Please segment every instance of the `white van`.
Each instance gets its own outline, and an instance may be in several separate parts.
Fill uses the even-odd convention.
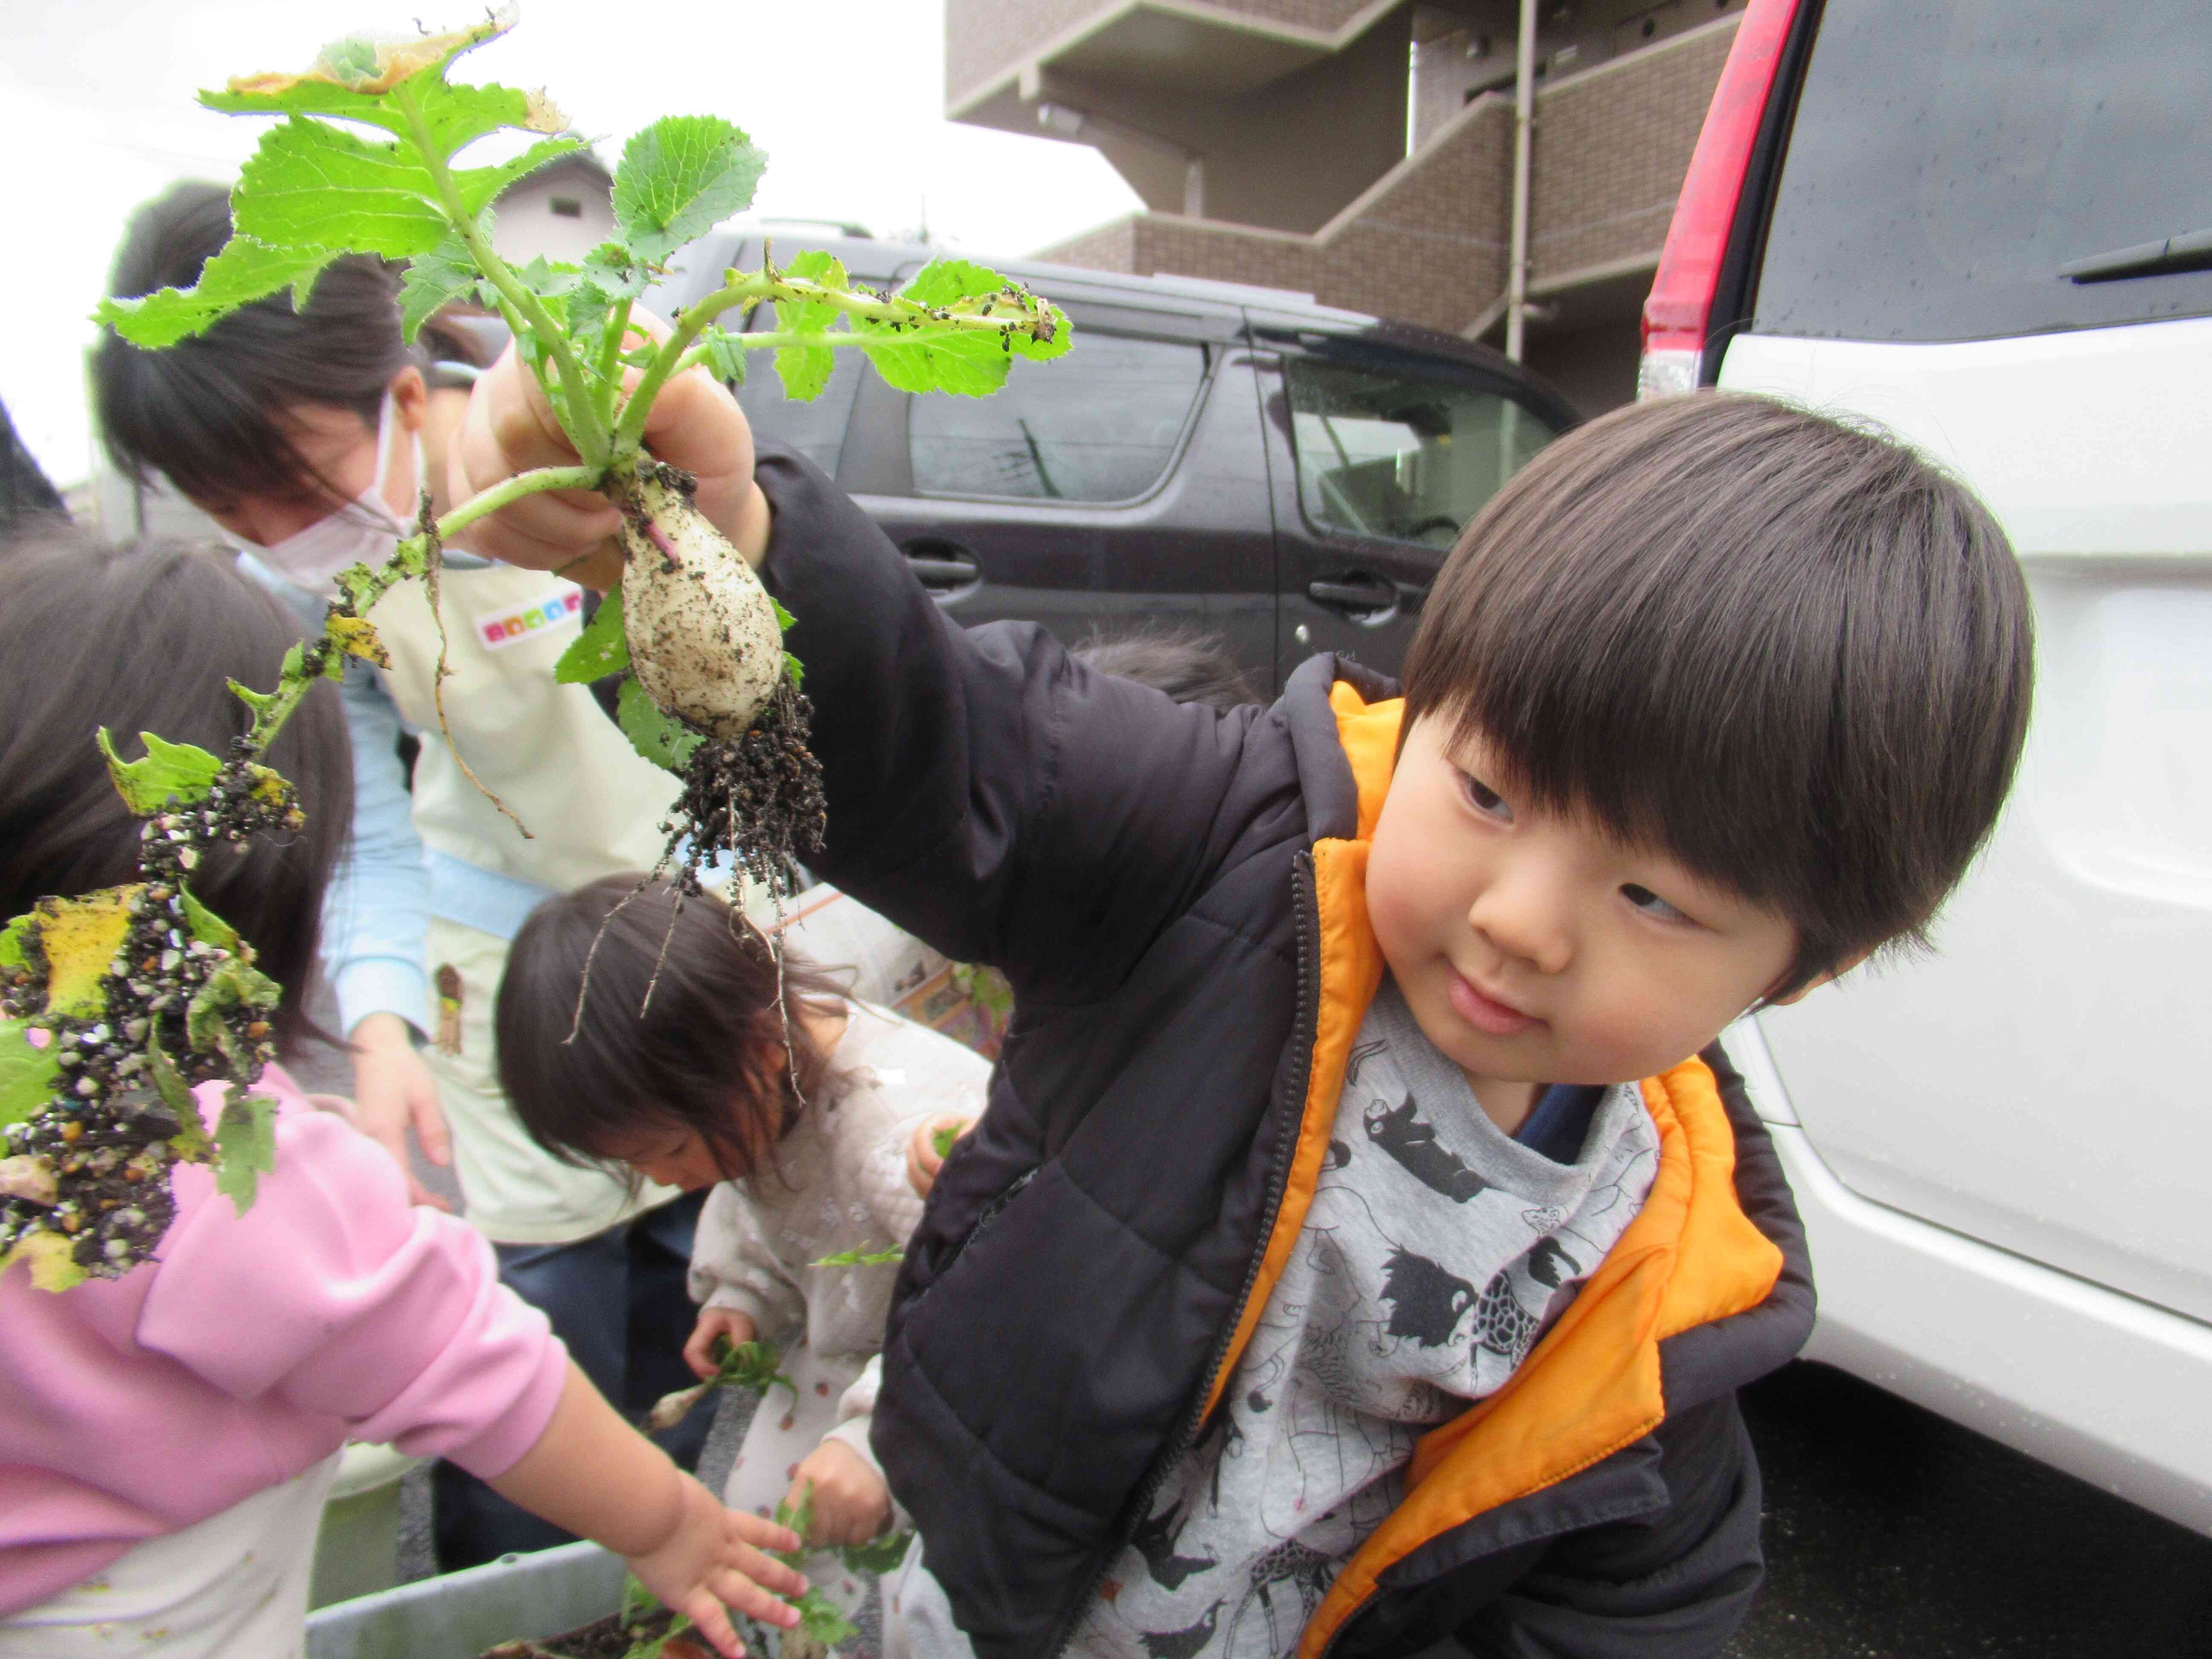
[[[2212,1534],[2212,6],[2190,0],[2100,6],[2057,0],[1752,0],[1707,118],[1645,313],[1644,393],[1717,383],[1875,418],[1955,470],[1987,499],[2016,544],[2036,604],[2040,668],[2033,727],[2016,791],[1989,853],[1938,922],[1936,957],[1869,972],[1728,1035],[1787,1164],[1811,1238],[1822,1312],[1808,1352],[2199,1530]]]

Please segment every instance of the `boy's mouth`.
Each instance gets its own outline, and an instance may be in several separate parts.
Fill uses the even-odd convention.
[[[1448,995],[1455,1012],[1470,1025],[1487,1035],[1502,1037],[1515,1035],[1539,1023],[1536,1018],[1486,993],[1455,969],[1449,969]]]

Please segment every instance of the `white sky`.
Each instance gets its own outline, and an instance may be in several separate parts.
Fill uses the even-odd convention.
[[[942,0],[847,0],[834,8],[782,0],[525,0],[520,28],[459,61],[455,78],[546,88],[611,167],[630,132],[665,113],[718,113],[744,127],[771,157],[753,210],[755,215],[849,219],[884,234],[912,229],[926,210],[932,235],[979,256],[1024,254],[1139,206],[1135,195],[1091,149],[951,124],[942,118]],[[0,278],[0,398],[48,477],[64,488],[88,475],[93,442],[83,388],[83,353],[96,332],[88,321],[130,210],[179,177],[230,179],[269,122],[199,109],[194,94],[242,72],[305,68],[323,42],[357,28],[443,27],[473,13],[467,0],[0,0],[0,152],[15,157],[3,197],[9,228]]]

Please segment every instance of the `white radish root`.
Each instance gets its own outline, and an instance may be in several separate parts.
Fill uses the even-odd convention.
[[[643,689],[658,706],[714,738],[731,740],[745,733],[775,692],[784,671],[782,636],[773,604],[746,562],[692,503],[690,478],[670,467],[647,465],[636,477],[635,494],[623,508],[623,620],[634,670]]]

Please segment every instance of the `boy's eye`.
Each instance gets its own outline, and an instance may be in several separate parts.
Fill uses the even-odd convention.
[[[1666,920],[1688,920],[1685,914],[1642,884],[1625,884],[1620,890],[1623,896],[1635,908],[1650,915]]]
[[[1514,817],[1511,809],[1497,793],[1476,778],[1462,774],[1462,788],[1468,800],[1480,812],[1510,822]]]

